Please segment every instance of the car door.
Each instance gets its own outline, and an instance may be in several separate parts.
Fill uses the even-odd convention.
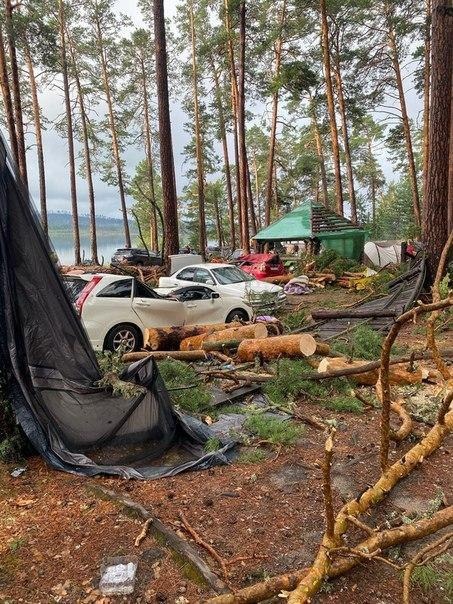
[[[169,277],[164,279],[165,283],[165,287],[181,287],[186,285],[188,286],[193,284],[196,267],[186,267],[177,272]]]
[[[187,319],[187,312],[183,303],[178,301],[161,297],[141,282],[135,280],[134,287],[134,294],[132,304],[133,309],[140,321],[143,328],[156,327],[179,326],[185,324]]]
[[[223,322],[228,314],[224,310],[226,306],[224,301],[220,298],[212,297],[213,290],[209,288],[200,286],[189,287],[182,293],[180,298],[185,306],[187,314],[186,320],[187,324],[209,324]]]
[[[215,286],[215,279],[210,271],[204,268],[199,267],[195,267],[193,279],[194,283],[205,284],[211,286]]]

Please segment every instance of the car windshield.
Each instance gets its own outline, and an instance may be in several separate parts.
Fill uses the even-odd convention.
[[[256,280],[252,276],[237,267],[231,266],[226,267],[221,267],[212,269],[212,271],[218,280],[219,284],[226,285],[231,284],[251,281]]]

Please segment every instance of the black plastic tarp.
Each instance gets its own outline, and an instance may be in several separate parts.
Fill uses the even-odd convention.
[[[226,440],[216,452],[204,453],[203,444],[213,435],[203,422],[172,409],[168,393],[154,361],[146,359],[129,367],[121,377],[147,389],[134,399],[124,399],[98,387],[101,376],[97,361],[82,324],[69,300],[55,264],[55,256],[41,229],[38,216],[6,150],[4,140],[0,138],[0,362],[7,379],[9,398],[18,421],[37,451],[55,468],[87,475],[103,473],[120,475],[129,478],[154,478],[174,475],[187,469],[202,469],[228,462],[227,453],[234,443]],[[164,455],[169,461],[158,464]]]

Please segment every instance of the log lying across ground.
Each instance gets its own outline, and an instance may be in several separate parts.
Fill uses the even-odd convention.
[[[184,361],[205,361],[209,359],[208,354],[203,350],[195,350],[191,351],[146,351],[126,353],[122,356],[122,363],[131,363],[147,358],[153,358],[156,360],[163,360],[167,358]]]
[[[390,380],[392,384],[409,385],[419,383],[428,376],[429,372],[426,370],[418,368],[411,371],[403,367],[394,366],[390,370]],[[322,374],[337,372],[347,369],[358,369],[370,364],[365,361],[361,361],[357,360],[349,362],[344,358],[337,357],[327,358],[322,359],[318,366],[318,372]],[[358,372],[350,374],[350,379],[356,383],[362,385],[375,385],[379,377],[379,369],[375,368],[365,372]]]
[[[144,343],[144,348],[151,350],[179,350],[181,341],[187,338],[208,333],[212,333],[234,327],[239,327],[243,325],[239,322],[213,324],[177,326],[171,326],[159,328],[149,328],[145,330]]]
[[[398,315],[398,311],[385,309],[383,310],[373,310],[351,309],[328,310],[320,309],[321,310],[312,311],[311,315],[314,320],[354,318],[363,318],[386,317],[394,317]]]
[[[289,282],[294,276],[295,275],[290,274],[286,274],[284,275],[272,276],[264,278],[261,280],[268,283],[277,284],[285,284]]]
[[[287,335],[271,337],[263,339],[247,339],[242,341],[239,346],[237,352],[237,356],[240,362],[253,361],[256,357],[260,357],[266,361],[279,358],[303,358],[311,356],[315,354],[326,355],[330,353],[330,348],[328,344],[316,340],[310,334],[299,334],[295,335]]]
[[[216,343],[234,341],[239,342],[246,339],[253,338],[267,338],[268,332],[266,325],[263,323],[257,323],[238,327],[232,327],[227,329],[216,331],[212,333],[204,333],[187,338],[181,341],[180,346],[180,350],[199,350],[203,348],[204,344],[211,343]]]

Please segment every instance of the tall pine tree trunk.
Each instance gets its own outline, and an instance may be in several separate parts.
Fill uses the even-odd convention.
[[[156,62],[156,75],[158,106],[160,151],[163,199],[163,208],[165,233],[163,238],[165,242],[164,255],[168,260],[168,256],[179,252],[178,216],[177,211],[177,197],[173,153],[169,101],[167,59],[165,25],[163,0],[153,0],[154,35]]]
[[[279,93],[278,87],[274,92],[272,98],[272,109],[271,126],[269,142],[269,150],[267,172],[265,206],[265,226],[269,226],[271,219],[271,210],[273,194],[273,181],[276,141],[277,122],[278,118]],[[279,24],[279,34],[274,47],[275,60],[274,79],[277,80],[280,74],[282,52],[283,40],[283,30],[286,18],[286,0],[283,0],[282,3]]]
[[[152,145],[151,122],[149,113],[148,82],[143,54],[141,54],[140,59],[144,113],[144,122],[143,126],[144,132],[145,150],[150,191],[150,246],[152,250],[159,251],[159,243],[157,223],[155,188],[154,170],[154,166]]]
[[[260,201],[260,188],[258,168],[256,157],[255,153],[253,156],[254,179],[255,187],[255,202],[257,210],[258,228],[261,229],[262,227],[261,206]]]
[[[14,113],[7,64],[3,34],[0,26],[0,87],[2,92],[2,96],[4,108],[5,119],[7,124],[9,139],[14,160],[17,166],[19,163],[17,137],[16,130],[15,131]]]
[[[70,95],[66,47],[65,20],[65,16],[63,0],[59,0],[59,24],[60,46],[60,55],[65,105],[66,124],[67,128],[68,152],[70,179],[71,208],[74,251],[74,258],[76,266],[81,263],[80,237],[78,211],[76,181],[75,157],[74,148],[72,111]]]
[[[42,134],[42,130],[41,111],[38,98],[36,79],[30,49],[25,39],[23,45],[26,66],[28,72],[31,95],[37,155],[39,179],[40,203],[40,214],[41,222],[46,238],[48,235],[48,223],[47,210],[46,187],[45,167]]]
[[[336,117],[331,69],[331,56],[329,40],[329,31],[327,15],[326,0],[320,0],[321,22],[321,33],[323,56],[323,61],[326,89],[327,105],[330,125],[335,182],[335,204],[337,213],[343,216],[344,210],[340,156],[340,150],[338,136],[338,131]]]
[[[228,145],[226,130],[226,124],[219,78],[213,58],[210,55],[210,60],[211,68],[214,80],[216,101],[218,116],[220,136],[222,144],[224,163],[224,167],[226,187],[228,207],[228,212],[230,232],[230,241],[233,251],[236,247],[236,229],[235,220],[234,203],[232,187]]]
[[[450,125],[450,142],[449,165],[449,174],[448,197],[448,226],[447,231],[449,232],[453,231],[453,94],[451,100]]]
[[[347,113],[340,62],[338,53],[337,52],[335,63],[335,75],[337,92],[338,104],[340,114],[344,152],[347,176],[347,181],[350,207],[351,209],[351,221],[355,224],[357,224],[357,207],[354,183],[354,179],[351,154],[350,150],[348,126],[347,121]]]
[[[424,228],[423,237],[427,253],[429,272],[432,280],[436,272],[442,250],[449,236],[448,225],[448,208],[452,201],[448,199],[449,181],[449,153],[450,149],[449,138],[447,134],[451,132],[451,119],[453,75],[453,14],[449,13],[442,0],[432,0],[432,77],[430,115],[429,148],[428,174],[426,192],[426,200],[424,206]]]
[[[239,66],[238,89],[237,115],[239,154],[240,184],[240,194],[242,203],[241,208],[240,222],[241,230],[241,246],[246,254],[250,253],[250,238],[248,214],[248,176],[246,147],[245,128],[245,56],[246,34],[246,9],[245,0],[239,0]]]
[[[198,69],[196,55],[196,38],[194,20],[193,3],[191,1],[189,15],[190,19],[192,62],[192,76],[193,98],[193,103],[195,123],[195,146],[196,154],[197,176],[198,209],[199,225],[199,245],[201,256],[205,259],[207,244],[205,208],[205,197],[204,168],[203,147],[198,92]]]
[[[417,226],[421,228],[421,215],[420,202],[412,140],[409,117],[407,111],[407,107],[397,47],[395,33],[392,25],[390,25],[388,35],[388,44],[390,52],[391,60],[395,76],[400,106],[406,149],[408,164],[409,178],[411,186],[414,218]]]
[[[120,205],[122,214],[125,243],[127,247],[131,247],[131,241],[127,210],[122,164],[115,116],[109,74],[105,52],[103,35],[97,13],[95,18],[96,40],[98,46],[101,65],[102,82],[107,103],[108,113],[108,117],[112,148],[113,157],[116,170],[118,190],[120,198]]]
[[[320,170],[322,193],[322,200],[325,207],[329,206],[327,175],[325,161],[323,141],[322,140],[319,128],[316,110],[312,99],[311,101],[310,117],[311,119],[312,127],[315,139],[318,161]]]
[[[23,119],[21,92],[18,63],[17,58],[12,11],[13,7],[11,0],[4,0],[5,10],[5,23],[8,47],[11,72],[11,85],[15,126],[16,133],[18,164],[19,172],[26,186],[28,187],[28,183],[26,157],[26,148]],[[18,6],[14,4],[14,9]]]
[[[99,260],[97,242],[96,213],[94,188],[93,177],[93,170],[92,168],[88,119],[86,110],[84,94],[81,82],[74,48],[68,31],[67,36],[71,55],[74,78],[75,79],[82,131],[85,169],[88,191],[89,213],[89,229],[90,251],[90,257],[92,262],[99,265]]]
[[[430,96],[430,82],[431,60],[431,0],[425,0],[426,9],[425,28],[424,53],[423,95],[423,198],[426,199],[426,189],[428,169],[429,145],[429,118]]]

